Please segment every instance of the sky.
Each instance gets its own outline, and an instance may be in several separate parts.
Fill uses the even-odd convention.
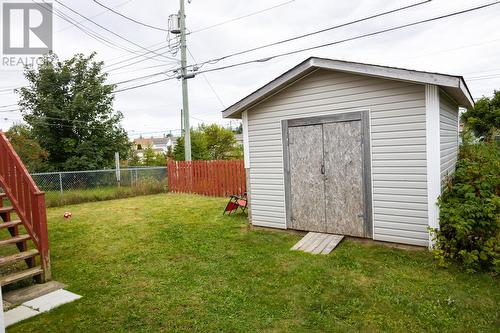
[[[188,81],[191,126],[203,123],[213,123],[236,126],[238,121],[222,119],[221,111],[310,56],[314,56],[464,76],[474,98],[492,95],[494,90],[500,88],[500,4],[483,9],[395,31],[265,61],[197,75]],[[160,136],[170,132],[179,134],[182,104],[181,83],[170,70],[178,68],[180,53],[170,52],[167,38],[168,17],[179,10],[179,0],[98,0],[103,4],[126,16],[160,29],[155,29],[134,23],[100,6],[92,0],[60,0],[62,4],[52,3],[59,14],[76,22],[80,29],[54,14],[54,51],[61,60],[68,59],[78,52],[87,55],[97,51],[97,59],[104,61],[109,83],[115,83],[156,73],[160,75],[117,85],[117,90],[158,80],[169,75],[174,78],[163,82],[115,93],[114,109],[124,114],[122,123],[130,138]],[[190,52],[187,63],[194,64],[217,58],[239,51],[337,25],[422,1],[418,0],[360,0],[342,1],[320,0],[256,0],[252,1],[230,0],[186,0],[187,45]],[[384,16],[275,46],[203,65],[202,71],[343,39],[442,15],[488,3],[495,0],[434,0],[424,4]],[[18,97],[10,88],[26,85],[22,69],[8,70],[0,68],[0,111],[11,110],[17,107],[1,107],[17,103]],[[0,129],[5,130],[22,119],[20,112],[0,112]],[[80,30],[100,34],[94,39]],[[97,25],[75,13],[91,18]],[[162,48],[154,53],[145,50]]]

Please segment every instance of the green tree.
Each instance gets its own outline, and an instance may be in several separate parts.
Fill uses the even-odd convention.
[[[211,160],[219,160],[230,159],[234,158],[235,154],[235,149],[237,142],[234,133],[231,129],[222,127],[216,124],[212,124],[210,125],[201,125],[199,129],[205,133],[206,141],[209,155]]]
[[[114,163],[114,153],[119,152],[121,157],[126,158],[130,146],[127,135],[120,123],[123,117],[122,113],[113,111],[113,85],[104,84],[108,74],[102,72],[103,63],[94,61],[95,53],[87,57],[81,54],[77,54],[71,59],[61,62],[56,55],[51,53],[45,56],[38,68],[26,67],[24,74],[29,85],[18,90],[21,98],[20,105],[24,120],[30,125],[35,140],[49,153],[48,161],[52,169],[62,170],[95,169],[113,167]]]
[[[492,98],[483,97],[476,102],[474,108],[468,110],[461,115],[465,125],[472,130],[477,137],[483,137],[488,141],[492,139],[495,134],[498,134],[500,127],[500,91],[495,90]]]
[[[32,134],[28,126],[21,124],[14,125],[5,133],[14,149],[30,172],[40,172],[48,170],[48,152],[42,148],[40,146],[33,138]]]
[[[129,153],[129,157],[127,160],[127,165],[130,166],[140,166],[141,164],[141,162],[139,157],[131,148],[131,151]]]
[[[193,160],[217,160],[238,159],[242,159],[242,147],[238,145],[233,132],[231,129],[222,127],[216,124],[207,125],[203,124],[194,129],[191,129],[191,135],[192,157]],[[173,156],[174,160],[184,160],[184,136],[183,136],[177,140],[177,144],[174,149]]]
[[[150,145],[144,149],[143,154],[143,158],[141,162],[141,165],[146,166],[164,166],[168,163],[167,162],[165,154],[161,153],[158,153],[154,151],[151,145]]]
[[[207,147],[204,133],[198,129],[191,129],[191,140],[192,160],[209,160],[210,158]],[[173,159],[179,161],[185,160],[184,149],[184,136],[181,136],[177,141],[176,145],[173,151]]]

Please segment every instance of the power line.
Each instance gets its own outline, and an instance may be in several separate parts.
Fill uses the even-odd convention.
[[[122,54],[122,55],[108,59],[103,60],[104,63],[108,62],[123,58],[123,57],[127,57],[130,55],[126,54]],[[165,43],[165,41],[163,41],[147,46],[148,49],[159,45]],[[126,59],[119,62],[117,63],[121,63],[128,60]],[[115,64],[113,63],[112,63],[106,66],[111,66]],[[135,56],[132,57],[134,58],[138,57],[137,55]],[[142,52],[145,53],[149,53],[147,52]],[[153,50],[156,51],[157,49]],[[162,48],[164,47],[159,47]]]
[[[205,75],[207,74],[202,73],[202,76],[213,93],[223,108],[227,108],[219,95],[216,91],[213,86],[208,79],[209,78]],[[188,46],[187,49],[187,50],[189,54],[195,63],[197,62],[197,61]]]
[[[124,64],[118,67],[106,70],[108,71],[106,72],[112,72],[123,68],[128,67],[135,64],[139,63],[143,61],[143,59],[140,59],[133,62]],[[162,64],[158,65],[158,67],[162,66],[166,64],[171,64],[175,62],[171,61],[173,62],[166,62],[166,61]],[[153,60],[164,61],[162,60],[154,59],[150,58],[152,60]],[[127,60],[125,61],[130,61],[131,59]],[[178,61],[177,61],[174,63],[178,63]],[[112,65],[108,66],[107,66],[108,68]],[[105,65],[104,68],[106,68],[107,67]],[[155,57],[154,55],[153,57]]]
[[[121,7],[133,1],[134,0],[127,0],[117,5],[112,7],[113,9]],[[106,11],[101,11],[101,12],[95,15],[89,17],[92,18],[96,18],[108,12]],[[71,25],[56,31],[57,33],[60,32],[67,30],[73,27],[73,25]],[[77,24],[79,24],[83,23],[87,21],[88,20],[84,19],[77,22]]]
[[[172,77],[168,78],[162,79],[147,83],[134,86],[116,90],[113,91],[113,93],[116,93],[126,91],[143,87],[159,83],[170,80],[175,79],[175,77]]]
[[[60,10],[52,8],[52,12],[57,16],[73,25],[85,34],[107,46],[115,49],[119,49],[125,51],[129,53],[135,53],[138,52],[127,48],[112,41],[106,38],[102,35],[85,26],[81,25],[76,21]],[[43,3],[39,3],[34,0],[31,1],[36,4],[40,7],[48,11],[50,10],[50,8],[42,5],[49,5],[43,0]]]
[[[191,34],[203,31],[210,29],[229,23],[245,18],[259,14],[288,4],[293,2],[296,0],[290,0],[264,9],[246,14],[235,18],[231,19],[218,23],[198,29],[192,31],[188,33]]]
[[[309,47],[274,55],[268,57],[242,62],[205,70],[197,73],[203,73],[222,70],[252,63],[266,62],[272,59],[280,57],[298,53],[315,49],[334,45],[346,42],[373,36],[388,32],[426,23],[474,11],[498,4],[500,1],[496,1],[491,3],[443,15],[398,26],[377,31],[331,42]],[[174,79],[176,77],[169,77],[162,79],[134,86],[115,90],[112,92],[116,93],[130,90],[147,86]],[[156,75],[163,74],[166,72],[161,72],[159,73],[153,73]],[[137,79],[142,79],[145,77],[134,78]],[[128,80],[126,81],[130,82],[133,80]],[[148,75],[147,77],[152,77]]]
[[[488,76],[484,76],[468,78],[467,81],[475,81],[486,80],[498,78],[500,77],[500,75],[490,75]]]
[[[500,1],[496,1],[491,3],[443,15],[436,17],[394,27],[385,29],[370,33],[360,35],[340,40],[309,47],[287,52],[273,55],[268,57],[232,64],[216,68],[209,69],[202,71],[197,72],[199,73],[203,73],[222,70],[252,63],[257,63],[266,62],[272,59],[302,52],[334,45],[346,42],[364,38],[373,36],[409,27],[451,17],[489,7],[500,3]],[[199,66],[199,63],[192,66]],[[208,63],[206,62],[201,64]]]
[[[173,69],[178,67],[175,67],[164,71],[163,71],[142,76],[129,79],[121,81],[114,83],[111,84],[114,85],[118,85],[131,82],[138,80],[151,78],[156,76],[163,75],[163,74],[167,75],[168,72],[173,72],[171,73],[175,74],[175,70]]]
[[[201,64],[211,63],[215,63],[225,59],[243,54],[289,42],[321,33],[337,29],[358,23],[372,19],[415,7],[428,3],[433,0],[428,0],[401,7],[391,10],[368,16],[363,18],[348,22],[304,34],[285,39],[271,43],[266,44],[248,49],[217,58],[205,61]]]
[[[157,53],[139,44],[134,42],[111,30],[107,28],[87,17],[79,13],[70,7],[66,5],[64,5],[61,1],[57,0],[54,0],[55,2],[74,13],[83,18],[94,24],[104,30],[118,37],[119,38],[140,48],[151,53],[161,56],[170,60],[177,60],[177,59],[166,56],[167,55]]]
[[[93,0],[95,3],[104,8],[128,20],[140,25],[153,29],[166,32],[169,32],[169,30],[163,28],[150,25],[137,20],[127,16],[103,4],[96,0]]]
[[[0,108],[5,108],[15,106],[17,106],[17,102],[16,104],[4,105],[0,106]]]
[[[427,0],[422,2],[402,7],[392,10],[377,14],[350,22],[349,22],[336,26],[320,30],[321,32],[334,29],[352,24],[391,13],[392,13],[427,3],[432,0]],[[231,57],[258,49],[270,46],[271,44],[266,45],[262,46],[248,50],[235,53],[216,59],[203,62],[201,64],[193,65],[191,67],[198,66],[203,66],[204,64],[216,62]],[[272,56],[274,57],[245,62],[240,64],[235,64],[218,68],[202,71],[198,71],[198,73],[202,73],[234,67],[254,62],[261,62],[269,60],[276,56]],[[121,92],[143,87],[166,81],[173,78],[168,78],[147,83],[116,90],[113,92]],[[285,40],[274,43],[272,44],[279,44],[291,40],[298,38],[302,38],[312,34],[318,33],[320,32],[315,32],[299,36]],[[156,73],[157,75],[161,73]]]

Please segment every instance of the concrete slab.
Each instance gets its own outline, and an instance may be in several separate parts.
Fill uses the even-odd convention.
[[[74,301],[81,298],[81,296],[65,290],[60,289],[39,297],[29,301],[23,303],[22,305],[29,307],[40,312],[45,312],[64,304]]]
[[[41,313],[28,307],[24,306],[21,305],[4,313],[4,323],[5,327],[7,327],[14,324],[26,319],[33,317]]]
[[[51,281],[41,284],[34,284],[34,285],[19,289],[10,291],[3,295],[3,299],[11,304],[18,305],[36,298],[66,287],[64,284],[56,281]]]

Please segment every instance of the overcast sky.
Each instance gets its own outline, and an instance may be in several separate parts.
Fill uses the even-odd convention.
[[[253,64],[198,75],[189,81],[189,95],[192,126],[201,122],[227,124],[229,120],[223,120],[219,112],[308,57],[315,56],[437,72],[464,76],[474,98],[491,95],[494,89],[500,89],[500,4],[485,9],[392,32]],[[359,0],[343,1],[321,0],[256,0],[252,1],[230,0],[193,0],[186,4],[187,28],[194,33],[188,35],[188,47],[198,62],[223,56],[227,54],[361,18],[421,1],[417,0],[388,1],[384,0]],[[131,137],[156,135],[180,128],[181,82],[175,79],[145,87],[117,93],[115,99],[115,109],[124,113],[123,125]],[[435,0],[426,4],[382,17],[225,60],[203,66],[204,70],[346,38],[424,19],[488,3],[494,0]],[[104,60],[107,65],[131,58],[144,50],[115,36],[54,2],[55,8],[115,44],[111,46],[90,37],[74,26],[54,15],[54,50],[61,59],[68,59],[76,53],[88,54],[96,50],[99,60]],[[167,33],[138,25],[102,8],[91,0],[62,0],[63,4],[88,17],[104,27],[144,47],[158,48],[166,45]],[[104,4],[127,16],[154,26],[166,28],[169,15],[179,10],[179,0],[98,0]],[[118,69],[127,62],[110,67],[109,83],[113,83],[173,68],[177,63],[162,57],[150,59],[137,58],[131,61],[138,63]],[[0,70],[0,106],[17,103],[18,96],[4,89],[25,85],[21,70]],[[21,120],[19,112],[2,112],[0,116],[0,128],[7,129],[12,123]],[[272,7],[276,7],[248,17],[239,19],[204,30],[198,30]],[[164,76],[119,85],[118,89],[158,80]],[[136,52],[120,50],[116,45]],[[189,57],[189,63],[194,63],[193,58]]]

